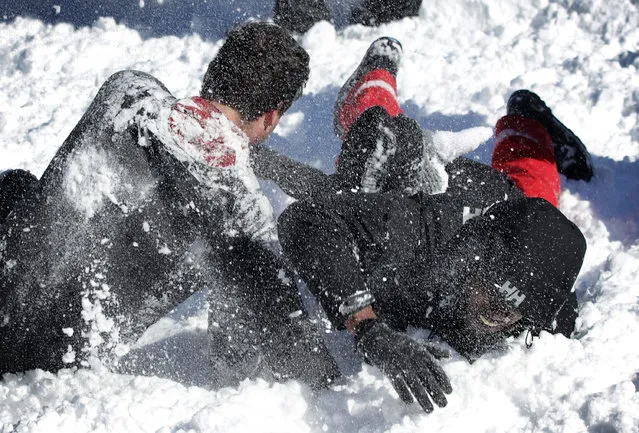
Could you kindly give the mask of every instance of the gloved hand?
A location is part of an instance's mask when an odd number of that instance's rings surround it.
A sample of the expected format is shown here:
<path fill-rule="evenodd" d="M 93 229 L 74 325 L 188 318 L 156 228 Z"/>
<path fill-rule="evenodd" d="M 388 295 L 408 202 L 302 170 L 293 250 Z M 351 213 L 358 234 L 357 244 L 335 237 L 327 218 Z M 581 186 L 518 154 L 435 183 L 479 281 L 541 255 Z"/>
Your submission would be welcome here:
<path fill-rule="evenodd" d="M 433 405 L 431 399 L 440 407 L 446 406 L 447 402 L 445 395 L 452 392 L 451 384 L 445 373 L 436 360 L 449 356 L 448 352 L 438 348 L 431 344 L 416 340 L 405 334 L 391 329 L 388 325 L 381 321 L 375 319 L 362 321 L 358 326 L 356 334 L 357 350 L 363 355 L 367 362 L 379 368 L 390 380 L 402 400 L 407 403 L 411 403 L 416 399 L 427 414 L 433 411 Z"/>

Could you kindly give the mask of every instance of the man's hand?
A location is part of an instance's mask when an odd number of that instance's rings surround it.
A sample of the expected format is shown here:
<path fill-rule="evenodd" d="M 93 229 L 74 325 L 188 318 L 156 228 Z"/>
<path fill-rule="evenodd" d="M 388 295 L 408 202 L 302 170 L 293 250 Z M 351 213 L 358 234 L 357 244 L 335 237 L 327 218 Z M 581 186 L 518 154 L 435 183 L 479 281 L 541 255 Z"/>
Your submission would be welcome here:
<path fill-rule="evenodd" d="M 449 356 L 448 352 L 438 348 L 431 344 L 416 340 L 403 333 L 392 330 L 388 325 L 378 320 L 362 320 L 358 325 L 356 334 L 357 348 L 369 363 L 379 368 L 390 380 L 402 400 L 407 403 L 411 403 L 416 399 L 427 414 L 433 411 L 433 405 L 431 399 L 440 407 L 446 406 L 447 402 L 445 395 L 452 392 L 451 384 L 443 370 L 436 360 Z"/>

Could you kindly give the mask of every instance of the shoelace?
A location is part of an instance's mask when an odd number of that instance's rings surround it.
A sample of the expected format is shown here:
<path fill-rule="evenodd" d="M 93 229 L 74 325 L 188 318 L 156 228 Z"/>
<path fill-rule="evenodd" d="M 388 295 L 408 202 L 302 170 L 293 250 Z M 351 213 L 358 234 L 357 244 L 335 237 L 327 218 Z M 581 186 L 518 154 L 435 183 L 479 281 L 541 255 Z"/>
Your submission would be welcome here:
<path fill-rule="evenodd" d="M 526 328 L 525 345 L 528 350 L 532 347 L 536 331 L 538 336 L 539 332 L 537 332 L 537 328 L 533 325 L 531 325 Z"/>

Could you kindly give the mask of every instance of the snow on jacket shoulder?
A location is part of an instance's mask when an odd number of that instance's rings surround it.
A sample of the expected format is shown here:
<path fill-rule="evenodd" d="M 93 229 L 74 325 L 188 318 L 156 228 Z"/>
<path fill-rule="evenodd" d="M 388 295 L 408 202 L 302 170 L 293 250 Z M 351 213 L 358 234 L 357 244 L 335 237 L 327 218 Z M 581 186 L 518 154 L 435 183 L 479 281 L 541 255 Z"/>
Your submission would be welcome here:
<path fill-rule="evenodd" d="M 152 132 L 166 146 L 166 150 L 177 159 L 186 164 L 190 173 L 203 185 L 213 191 L 225 191 L 233 197 L 229 212 L 226 216 L 224 224 L 227 234 L 232 235 L 243 234 L 266 244 L 272 244 L 277 241 L 276 226 L 272 208 L 267 198 L 262 192 L 257 179 L 250 165 L 249 144 L 248 137 L 210 102 L 200 97 L 192 97 L 176 101 L 170 108 L 170 111 L 160 118 L 167 122 L 157 122 Z"/>
<path fill-rule="evenodd" d="M 221 113 L 211 102 L 200 97 L 193 97 L 177 101 L 171 108 L 168 124 L 172 137 L 179 146 L 178 151 L 182 151 L 196 159 L 202 158 L 207 165 L 214 168 L 226 168 L 245 164 L 248 157 L 248 139 L 244 133 Z"/>

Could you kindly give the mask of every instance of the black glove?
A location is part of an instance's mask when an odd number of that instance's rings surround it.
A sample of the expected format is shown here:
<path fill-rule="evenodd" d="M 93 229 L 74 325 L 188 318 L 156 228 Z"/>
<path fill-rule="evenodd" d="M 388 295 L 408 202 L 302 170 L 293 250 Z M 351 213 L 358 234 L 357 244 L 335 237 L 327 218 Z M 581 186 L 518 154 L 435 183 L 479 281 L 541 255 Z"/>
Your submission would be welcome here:
<path fill-rule="evenodd" d="M 451 384 L 445 373 L 436 360 L 450 356 L 448 352 L 438 348 L 431 344 L 416 340 L 401 332 L 395 331 L 382 321 L 376 320 L 367 320 L 360 323 L 357 329 L 356 338 L 358 351 L 363 355 L 367 362 L 379 368 L 390 380 L 402 400 L 407 403 L 411 403 L 416 399 L 427 414 L 433 411 L 433 405 L 431 399 L 440 407 L 446 406 L 447 402 L 444 393 L 448 394 L 452 392 Z"/>

